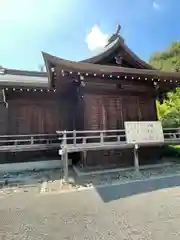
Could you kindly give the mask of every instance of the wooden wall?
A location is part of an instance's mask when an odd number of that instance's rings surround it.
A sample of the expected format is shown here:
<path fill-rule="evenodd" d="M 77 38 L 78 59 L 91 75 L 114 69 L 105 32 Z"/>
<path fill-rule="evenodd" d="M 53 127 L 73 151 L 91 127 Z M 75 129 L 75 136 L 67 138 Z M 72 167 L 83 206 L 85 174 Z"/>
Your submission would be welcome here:
<path fill-rule="evenodd" d="M 94 129 L 120 129 L 124 128 L 124 121 L 151 120 L 156 120 L 156 111 L 154 98 L 149 94 L 138 93 L 134 94 L 129 92 L 127 84 L 122 87 L 126 90 L 117 90 L 117 84 L 104 84 L 101 80 L 101 83 L 96 82 L 96 84 L 91 82 L 88 83 L 85 90 L 84 99 L 78 106 L 75 106 L 71 95 L 73 90 L 68 83 L 64 80 L 66 89 L 66 93 L 64 93 L 62 88 L 58 87 L 57 93 L 44 91 L 30 92 L 25 91 L 21 92 L 15 91 L 10 91 L 7 93 L 8 111 L 6 109 L 6 115 L 3 114 L 3 119 L 7 118 L 7 134 L 25 134 L 56 133 L 57 130 L 73 130 L 75 126 L 79 129 Z M 113 150 L 115 151 L 88 152 L 86 162 L 87 165 L 115 164 L 119 163 L 119 159 L 121 159 L 121 165 L 128 165 L 133 163 L 132 151 L 121 151 Z M 139 89 L 147 92 L 148 87 L 140 86 Z M 134 85 L 134 92 L 139 87 Z"/>
<path fill-rule="evenodd" d="M 84 128 L 87 129 L 97 130 L 102 129 L 124 129 L 124 121 L 150 121 L 157 120 L 156 111 L 155 100 L 152 96 L 148 95 L 146 96 L 142 94 L 138 95 L 134 95 L 122 93 L 118 95 L 112 93 L 104 95 L 90 93 L 86 93 L 84 96 L 85 113 L 84 116 Z M 123 150 L 97 151 L 91 151 L 86 154 L 86 159 L 82 159 L 82 163 L 87 166 L 102 165 L 110 165 L 129 166 L 133 164 L 133 149 L 125 149 Z M 147 155 L 150 157 L 143 158 L 145 156 L 144 152 L 147 152 L 147 149 L 141 149 L 141 153 L 140 156 L 142 156 L 140 160 L 142 164 L 152 160 L 151 158 L 151 154 Z M 154 157 L 154 153 L 151 149 L 152 157 Z"/>
<path fill-rule="evenodd" d="M 85 115 L 84 123 L 85 129 L 118 129 L 116 128 L 123 129 L 124 127 L 124 121 L 147 121 L 156 120 L 156 113 L 155 100 L 152 98 L 147 98 L 139 96 L 134 96 L 128 95 L 130 96 L 107 95 L 89 94 L 85 94 L 84 98 L 85 104 L 85 112 L 84 117 Z"/>
<path fill-rule="evenodd" d="M 4 103 L 0 104 L 0 134 L 4 135 L 8 134 L 12 135 L 13 134 L 55 134 L 57 130 L 63 130 L 68 129 L 71 123 L 72 119 L 69 114 L 71 112 L 69 106 L 70 104 L 68 100 L 57 93 L 44 91 L 42 92 L 38 90 L 37 92 L 29 91 L 30 92 L 25 91 L 21 92 L 17 90 L 18 91 L 12 91 L 9 89 L 6 95 L 6 99 L 8 103 L 8 108 L 6 108 Z M 0 163 L 22 162 L 49 159 L 54 159 L 58 156 L 58 152 L 55 150 L 51 151 L 20 152 L 14 153 L 0 153 Z"/>
<path fill-rule="evenodd" d="M 24 94 L 13 93 L 13 96 L 9 97 L 8 104 L 8 116 L 9 134 L 27 134 L 56 133 L 57 130 L 63 130 L 68 128 L 69 120 L 68 113 L 67 108 L 68 110 L 68 102 L 62 99 L 56 98 L 55 94 L 54 92 L 54 96 L 50 95 L 47 91 L 47 93 L 39 93 L 38 98 L 36 93 L 28 93 Z"/>
<path fill-rule="evenodd" d="M 59 115 L 58 111 L 57 106 L 54 106 L 53 102 L 49 101 L 39 101 L 27 100 L 23 102 L 21 101 L 16 100 L 14 101 L 10 101 L 9 106 L 9 128 L 11 133 L 16 134 L 28 134 L 49 133 L 55 133 L 55 132 L 59 127 Z"/>

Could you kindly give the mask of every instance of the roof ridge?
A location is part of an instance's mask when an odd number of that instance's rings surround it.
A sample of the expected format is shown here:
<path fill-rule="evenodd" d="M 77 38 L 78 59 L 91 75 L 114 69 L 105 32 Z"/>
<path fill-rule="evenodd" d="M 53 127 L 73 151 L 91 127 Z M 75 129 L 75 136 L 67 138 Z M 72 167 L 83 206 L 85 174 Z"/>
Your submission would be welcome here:
<path fill-rule="evenodd" d="M 7 74 L 11 75 L 15 75 L 30 76 L 36 76 L 47 77 L 47 72 L 34 71 L 30 70 L 25 70 L 13 69 L 5 68 L 1 68 L 0 70 L 0 74 L 3 75 Z"/>

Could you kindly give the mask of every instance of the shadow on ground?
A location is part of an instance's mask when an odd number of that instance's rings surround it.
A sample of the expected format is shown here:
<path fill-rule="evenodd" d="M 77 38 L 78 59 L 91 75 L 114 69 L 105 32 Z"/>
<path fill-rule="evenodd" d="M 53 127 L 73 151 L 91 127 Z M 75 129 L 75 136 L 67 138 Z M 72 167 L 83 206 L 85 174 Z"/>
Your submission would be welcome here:
<path fill-rule="evenodd" d="M 172 176 L 170 177 L 166 177 L 158 179 L 150 179 L 148 180 L 130 183 L 126 183 L 119 185 L 115 185 L 100 187 L 95 187 L 102 200 L 105 202 L 109 202 L 115 200 L 131 196 L 138 194 L 150 192 L 162 189 L 180 186 L 180 176 Z"/>

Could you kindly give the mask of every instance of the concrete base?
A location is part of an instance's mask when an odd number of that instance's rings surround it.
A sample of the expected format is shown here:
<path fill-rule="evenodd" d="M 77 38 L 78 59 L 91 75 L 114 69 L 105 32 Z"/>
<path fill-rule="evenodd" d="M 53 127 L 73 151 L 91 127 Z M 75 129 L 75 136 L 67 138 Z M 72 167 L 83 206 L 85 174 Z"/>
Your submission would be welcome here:
<path fill-rule="evenodd" d="M 78 176 L 83 176 L 94 175 L 99 174 L 112 173 L 123 171 L 128 171 L 135 170 L 135 168 L 134 167 L 120 168 L 110 169 L 89 171 L 83 171 L 83 169 L 76 166 L 73 166 L 73 168 L 75 172 Z M 140 165 L 139 170 L 148 169 L 164 167 L 167 167 L 172 165 L 173 164 L 168 162 L 166 163 L 158 164 L 154 164 L 141 166 Z"/>
<path fill-rule="evenodd" d="M 16 163 L 4 164 L 0 164 L 0 173 L 15 172 L 31 171 L 36 170 L 46 170 L 58 168 L 62 168 L 63 167 L 63 163 L 62 160 L 51 160 L 47 161 L 42 161 L 30 162 Z M 72 161 L 73 160 L 69 159 L 69 165 L 72 165 Z"/>

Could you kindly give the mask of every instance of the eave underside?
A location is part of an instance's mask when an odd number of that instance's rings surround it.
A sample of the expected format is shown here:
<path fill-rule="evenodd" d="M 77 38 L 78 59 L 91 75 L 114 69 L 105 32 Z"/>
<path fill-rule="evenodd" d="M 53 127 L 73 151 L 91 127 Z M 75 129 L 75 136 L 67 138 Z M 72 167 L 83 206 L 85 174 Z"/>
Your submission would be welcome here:
<path fill-rule="evenodd" d="M 120 78 L 122 77 L 127 78 L 131 77 L 130 78 L 138 81 L 150 81 L 150 82 L 154 81 L 158 82 L 159 85 L 163 85 L 164 91 L 166 88 L 166 91 L 170 90 L 178 86 L 180 82 L 180 73 L 174 72 L 165 72 L 157 70 L 147 69 L 142 69 L 128 68 L 113 66 L 104 65 L 88 63 L 84 62 L 74 62 L 60 59 L 56 57 L 50 55 L 46 53 L 43 53 L 43 56 L 47 64 L 46 65 L 48 69 L 48 72 L 51 72 L 51 67 L 53 67 L 53 69 L 59 69 L 59 71 L 66 71 L 73 75 L 82 75 L 86 76 L 91 75 L 97 77 L 104 77 L 104 79 L 115 78 Z M 54 79 L 50 78 L 50 82 L 54 81 L 52 80 Z"/>
<path fill-rule="evenodd" d="M 4 75 L 0 75 L 0 86 L 3 87 L 22 87 L 27 88 L 27 87 L 44 88 L 48 88 L 48 78 L 46 77 L 34 77 L 30 76 L 14 75 L 6 74 Z"/>

